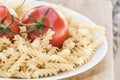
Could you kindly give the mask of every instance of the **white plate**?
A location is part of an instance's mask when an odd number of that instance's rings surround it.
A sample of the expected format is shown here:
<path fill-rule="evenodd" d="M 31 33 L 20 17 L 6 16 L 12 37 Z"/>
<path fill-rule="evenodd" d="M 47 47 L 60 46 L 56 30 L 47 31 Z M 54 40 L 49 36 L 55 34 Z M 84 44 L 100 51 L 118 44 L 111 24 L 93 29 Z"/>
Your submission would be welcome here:
<path fill-rule="evenodd" d="M 94 54 L 90 61 L 83 65 L 76 68 L 75 70 L 59 74 L 55 76 L 40 78 L 38 79 L 41 80 L 53 80 L 60 79 L 72 76 L 78 74 L 79 74 L 86 71 L 90 69 L 100 62 L 104 57 L 106 53 L 107 49 L 107 42 L 106 37 L 104 41 L 104 42 Z M 72 10 L 68 8 L 65 8 L 64 6 L 65 11 L 69 13 L 72 13 L 76 16 L 74 17 L 81 19 L 79 20 L 87 24 L 95 25 L 95 23 L 91 21 L 91 20 L 77 12 Z M 33 7 L 39 5 L 48 5 L 54 7 L 58 6 L 57 5 L 50 3 L 41 1 L 31 0 L 27 0 L 32 6 Z M 7 78 L 0 78 L 0 79 L 4 79 L 4 80 Z M 11 1 L 13 0 L 9 0 L 7 1 Z"/>

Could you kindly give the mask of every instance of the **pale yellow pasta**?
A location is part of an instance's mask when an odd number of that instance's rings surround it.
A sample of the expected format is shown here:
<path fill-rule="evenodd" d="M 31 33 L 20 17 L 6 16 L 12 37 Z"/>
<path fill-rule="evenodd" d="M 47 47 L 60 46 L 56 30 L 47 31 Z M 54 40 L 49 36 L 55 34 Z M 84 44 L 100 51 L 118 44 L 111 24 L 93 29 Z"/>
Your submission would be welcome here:
<path fill-rule="evenodd" d="M 61 72 L 69 71 L 74 69 L 74 64 L 66 63 L 46 63 L 45 68 L 49 69 L 53 69 L 57 70 L 57 72 L 63 71 Z"/>
<path fill-rule="evenodd" d="M 57 55 L 51 55 L 49 58 L 49 62 L 62 63 L 68 63 L 68 62 L 64 57 Z"/>
<path fill-rule="evenodd" d="M 36 78 L 48 76 L 57 75 L 57 71 L 54 69 L 38 69 L 40 70 L 36 70 L 32 75 L 33 78 Z"/>
<path fill-rule="evenodd" d="M 12 65 L 12 64 L 16 63 L 15 62 L 19 57 L 19 55 L 17 54 L 13 54 L 15 55 L 10 56 L 9 60 L 8 58 L 7 61 L 2 65 L 1 65 L 0 69 L 1 71 L 8 70 Z"/>
<path fill-rule="evenodd" d="M 71 54 L 69 49 L 63 49 L 62 51 L 57 54 L 64 57 L 66 57 L 71 55 Z"/>
<path fill-rule="evenodd" d="M 2 51 L 2 50 L 7 48 L 11 46 L 9 45 L 13 45 L 12 44 L 7 38 L 3 37 L 4 38 L 0 38 L 0 51 Z"/>
<path fill-rule="evenodd" d="M 18 60 L 9 68 L 11 69 L 8 69 L 8 72 L 13 74 L 14 73 L 18 70 L 20 65 L 22 65 L 23 61 L 24 62 L 27 55 L 26 54 L 22 54 Z"/>
<path fill-rule="evenodd" d="M 0 53 L 0 66 L 2 66 L 5 61 L 6 63 L 7 59 L 7 58 L 4 54 Z"/>
<path fill-rule="evenodd" d="M 28 62 L 27 66 L 28 66 L 26 70 L 27 71 L 33 72 L 37 70 L 39 70 L 39 69 L 36 65 L 35 63 L 35 66 L 33 62 L 32 64 Z M 38 67 L 42 67 L 43 64 L 40 64 L 42 65 Z"/>
<path fill-rule="evenodd" d="M 90 46 L 93 54 L 95 52 L 98 47 L 102 44 L 105 39 L 105 37 L 103 36 L 101 37 L 96 40 L 95 39 L 95 43 L 94 41 Z"/>
<path fill-rule="evenodd" d="M 20 27 L 20 31 L 22 34 L 19 34 L 25 39 L 27 39 L 28 36 L 27 33 L 22 33 L 23 32 L 27 30 L 26 27 Z"/>
<path fill-rule="evenodd" d="M 42 39 L 40 43 L 40 47 L 41 47 L 43 51 L 47 50 L 51 50 L 49 49 L 53 46 L 48 42 L 52 39 L 52 35 L 55 33 L 49 29 L 46 34 L 46 36 Z"/>
<path fill-rule="evenodd" d="M 82 62 L 78 60 L 80 59 L 76 56 L 67 56 L 66 59 L 70 60 L 68 61 L 75 65 L 83 65 L 80 63 Z"/>
<path fill-rule="evenodd" d="M 63 45 L 63 49 L 67 47 L 69 49 L 73 49 L 75 46 L 75 42 L 73 40 L 75 39 L 71 38 L 68 38 L 68 39 L 64 41 Z"/>
<path fill-rule="evenodd" d="M 6 55 L 6 59 L 7 58 L 12 55 L 15 55 L 13 54 L 18 53 L 14 50 L 15 49 L 10 47 L 8 48 L 7 49 L 2 51 L 2 53 L 5 57 Z"/>
<path fill-rule="evenodd" d="M 68 23 L 69 30 L 69 34 L 68 38 L 64 41 L 62 47 L 60 48 L 56 47 L 51 44 L 50 45 L 50 41 L 55 33 L 55 32 L 50 29 L 47 32 L 45 36 L 40 36 L 32 42 L 26 37 L 28 37 L 27 33 L 20 33 L 20 35 L 15 35 L 14 38 L 14 43 L 13 43 L 8 39 L 4 37 L 2 38 L 0 38 L 0 77 L 11 78 L 39 78 L 43 77 L 52 76 L 56 75 L 60 73 L 67 72 L 73 70 L 77 67 L 83 65 L 89 61 L 92 57 L 97 49 L 100 47 L 103 42 L 105 37 L 103 36 L 96 36 L 96 33 L 100 33 L 104 34 L 105 30 L 105 28 L 100 26 L 94 25 L 90 25 L 84 24 L 77 19 L 74 19 L 73 16 L 66 14 L 64 10 L 62 10 L 62 8 L 57 9 L 62 12 L 64 15 Z M 21 8 L 17 8 L 21 5 L 12 5 L 12 7 L 10 2 L 10 6 L 14 9 L 15 9 L 21 19 L 26 12 L 26 10 L 25 12 L 21 14 L 22 11 L 24 11 L 28 5 L 27 6 L 24 6 L 28 3 L 25 3 Z M 19 32 L 23 32 L 27 30 L 26 29 L 25 27 L 21 27 Z M 30 8 L 29 6 L 27 10 Z"/>
<path fill-rule="evenodd" d="M 0 71 L 0 77 L 8 78 L 11 77 L 12 74 L 7 72 L 8 71 Z"/>
<path fill-rule="evenodd" d="M 31 73 L 27 71 L 23 72 L 25 71 L 15 71 L 17 72 L 13 74 L 12 77 L 23 78 L 31 78 Z"/>
<path fill-rule="evenodd" d="M 54 47 L 54 46 L 46 53 L 50 55 L 57 54 L 58 54 L 59 48 L 58 47 Z"/>
<path fill-rule="evenodd" d="M 105 31 L 105 28 L 101 26 L 95 25 L 82 24 L 79 26 L 82 28 L 86 28 L 90 30 L 92 34 L 94 32 L 103 33 L 104 35 Z"/>

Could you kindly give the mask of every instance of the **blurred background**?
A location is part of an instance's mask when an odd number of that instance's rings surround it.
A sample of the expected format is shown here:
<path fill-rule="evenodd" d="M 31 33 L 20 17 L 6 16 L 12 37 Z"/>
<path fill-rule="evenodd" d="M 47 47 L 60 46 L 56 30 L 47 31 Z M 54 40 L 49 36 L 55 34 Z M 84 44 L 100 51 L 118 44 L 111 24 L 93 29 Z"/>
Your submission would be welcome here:
<path fill-rule="evenodd" d="M 114 0 L 112 1 L 113 3 L 113 46 L 114 60 L 114 73 L 115 75 L 114 76 L 115 80 L 120 80 L 120 61 L 119 63 L 120 59 L 120 0 Z"/>

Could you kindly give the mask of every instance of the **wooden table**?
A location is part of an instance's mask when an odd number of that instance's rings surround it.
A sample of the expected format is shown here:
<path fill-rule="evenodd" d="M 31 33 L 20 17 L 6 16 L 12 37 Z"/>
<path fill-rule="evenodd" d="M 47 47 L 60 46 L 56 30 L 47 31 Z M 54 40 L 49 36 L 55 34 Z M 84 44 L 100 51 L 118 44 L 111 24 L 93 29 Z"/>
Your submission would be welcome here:
<path fill-rule="evenodd" d="M 81 13 L 82 14 L 83 14 L 95 22 L 95 23 L 106 27 L 106 34 L 108 41 L 108 50 L 106 55 L 102 61 L 93 68 L 85 72 L 68 78 L 62 80 L 113 80 L 113 61 L 112 44 L 112 5 L 110 0 L 43 0 L 46 1 L 51 2 L 59 4 L 63 4 L 61 5 L 68 7 L 77 11 Z"/>

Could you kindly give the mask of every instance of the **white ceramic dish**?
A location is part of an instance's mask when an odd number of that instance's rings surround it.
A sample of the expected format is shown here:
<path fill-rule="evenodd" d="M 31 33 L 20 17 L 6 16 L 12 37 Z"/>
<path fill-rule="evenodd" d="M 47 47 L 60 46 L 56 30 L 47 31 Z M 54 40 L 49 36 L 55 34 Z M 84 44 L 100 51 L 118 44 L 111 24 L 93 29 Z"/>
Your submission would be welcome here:
<path fill-rule="evenodd" d="M 83 65 L 76 68 L 75 70 L 59 74 L 55 76 L 41 78 L 37 79 L 39 80 L 55 80 L 64 78 L 69 77 L 74 75 L 79 74 L 86 71 L 90 69 L 100 62 L 104 57 L 106 53 L 107 49 L 107 41 L 105 38 L 104 42 L 94 54 L 94 55 L 90 61 Z M 73 13 L 74 14 L 76 18 L 78 18 L 83 22 L 88 24 L 95 25 L 95 23 L 91 21 L 91 20 L 84 16 L 79 13 L 77 13 L 77 12 L 72 10 L 68 8 L 65 8 L 64 6 L 65 11 L 69 13 Z M 40 5 L 48 5 L 54 7 L 58 6 L 57 5 L 46 2 L 34 0 L 27 0 L 32 6 L 32 7 Z M 3 79 L 5 80 L 6 78 L 0 78 L 0 80 Z M 6 0 L 9 1 L 13 1 L 11 0 Z M 12 79 L 14 78 L 10 79 L 9 80 L 14 80 Z M 7 79 L 8 80 L 8 77 Z"/>

